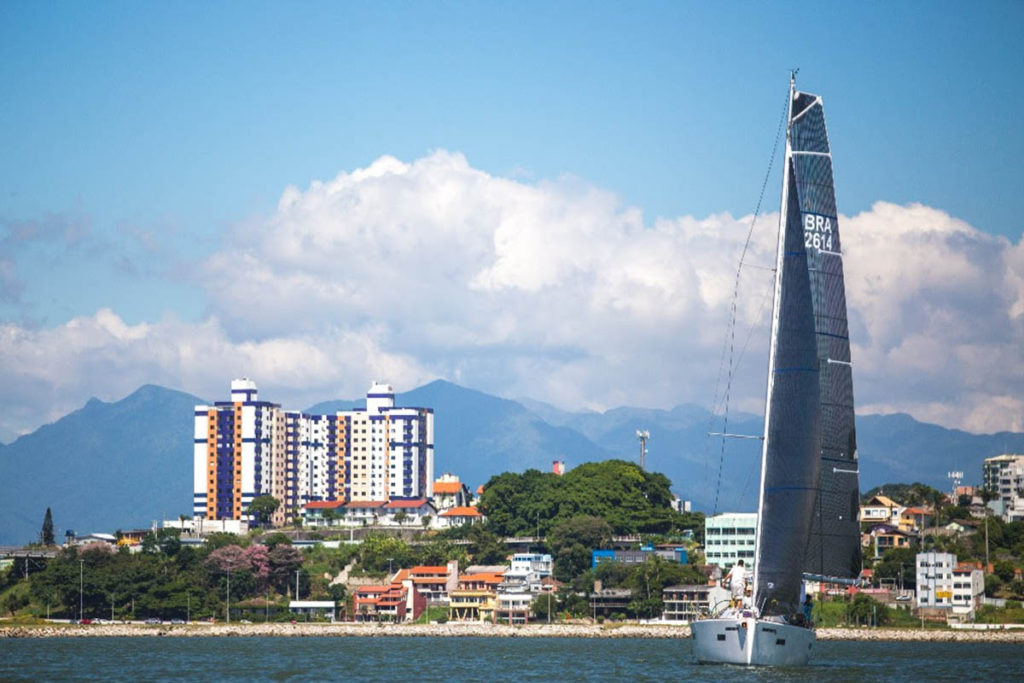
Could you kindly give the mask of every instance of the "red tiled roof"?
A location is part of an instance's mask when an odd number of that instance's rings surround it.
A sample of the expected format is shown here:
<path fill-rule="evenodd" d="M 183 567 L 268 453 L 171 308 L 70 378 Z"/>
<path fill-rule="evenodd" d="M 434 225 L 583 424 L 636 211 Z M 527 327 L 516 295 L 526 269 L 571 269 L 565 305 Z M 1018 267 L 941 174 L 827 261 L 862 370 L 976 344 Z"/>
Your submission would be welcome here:
<path fill-rule="evenodd" d="M 476 492 L 477 495 L 481 495 L 483 493 L 484 489 L 483 485 L 482 484 L 477 487 Z"/>
<path fill-rule="evenodd" d="M 351 501 L 344 505 L 346 508 L 353 509 L 364 509 L 381 508 L 386 505 L 386 501 Z"/>
<path fill-rule="evenodd" d="M 404 500 L 393 500 L 387 503 L 386 507 L 390 509 L 409 508 L 419 508 L 427 503 L 426 499 L 420 498 L 422 499 Z"/>
<path fill-rule="evenodd" d="M 409 570 L 412 575 L 433 574 L 448 574 L 448 566 L 441 565 L 443 566 L 418 566 L 414 567 Z"/>
<path fill-rule="evenodd" d="M 930 515 L 933 513 L 931 511 L 920 507 L 909 507 L 905 509 L 904 514 L 921 515 Z"/>
<path fill-rule="evenodd" d="M 306 509 L 336 509 L 341 506 L 345 505 L 345 501 L 312 501 L 302 506 Z"/>
<path fill-rule="evenodd" d="M 434 484 L 434 494 L 458 494 L 464 485 L 460 482 L 436 481 Z"/>
<path fill-rule="evenodd" d="M 481 517 L 482 515 L 475 507 L 462 506 L 460 507 L 456 507 L 441 513 L 439 516 L 448 517 Z"/>

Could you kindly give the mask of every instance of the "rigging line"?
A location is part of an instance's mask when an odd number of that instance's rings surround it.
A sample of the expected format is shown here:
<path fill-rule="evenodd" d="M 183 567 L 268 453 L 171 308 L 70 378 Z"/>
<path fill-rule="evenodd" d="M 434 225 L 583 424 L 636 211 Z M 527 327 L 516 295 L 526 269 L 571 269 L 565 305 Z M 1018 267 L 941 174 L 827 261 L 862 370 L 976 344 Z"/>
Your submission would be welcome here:
<path fill-rule="evenodd" d="M 737 302 L 740 284 L 740 280 L 745 258 L 749 249 L 753 231 L 761 211 L 766 190 L 774 164 L 781 135 L 785 126 L 790 103 L 790 93 L 788 90 L 780 118 L 767 169 L 762 184 L 759 196 L 741 252 L 734 280 L 734 288 L 730 311 L 730 317 L 727 329 L 728 345 L 728 367 L 725 390 L 723 398 L 723 425 L 722 432 L 728 433 L 728 413 L 732 381 L 735 368 L 735 331 L 737 311 Z M 722 439 L 720 453 L 713 514 L 717 515 L 722 473 L 724 462 L 725 440 Z M 720 365 L 719 374 L 720 380 L 722 367 Z M 723 361 L 726 352 L 723 348 Z"/>

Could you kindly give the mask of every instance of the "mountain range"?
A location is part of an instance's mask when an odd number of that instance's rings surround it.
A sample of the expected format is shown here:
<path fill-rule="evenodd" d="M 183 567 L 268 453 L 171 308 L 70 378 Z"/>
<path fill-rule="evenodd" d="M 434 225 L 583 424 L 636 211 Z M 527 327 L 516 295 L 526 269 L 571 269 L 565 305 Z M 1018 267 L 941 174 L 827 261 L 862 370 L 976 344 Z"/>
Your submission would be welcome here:
<path fill-rule="evenodd" d="M 733 414 L 727 426 L 699 405 L 682 405 L 669 410 L 624 407 L 601 412 L 567 412 L 533 399 L 507 400 L 440 380 L 395 397 L 398 405 L 433 408 L 435 415 L 435 473 L 452 472 L 474 488 L 502 471 L 549 470 L 554 460 L 563 460 L 567 466 L 611 458 L 639 459 L 638 428 L 650 432 L 645 467 L 669 476 L 675 492 L 705 513 L 756 509 L 760 447 L 759 440 L 708 437 L 709 431 L 758 436 L 762 428 L 759 416 Z M 79 533 L 134 528 L 191 512 L 193 406 L 211 402 L 180 391 L 147 384 L 120 401 L 108 403 L 91 398 L 83 407 L 0 448 L 0 545 L 35 541 L 47 507 L 51 508 L 59 537 L 69 528 Z M 886 483 L 919 481 L 941 489 L 949 488 L 948 471 L 963 470 L 966 483 L 980 481 L 983 458 L 1024 449 L 1024 433 L 978 435 L 920 422 L 905 414 L 857 416 L 862 491 Z M 361 400 L 336 400 L 312 405 L 305 412 L 324 413 L 361 406 Z"/>

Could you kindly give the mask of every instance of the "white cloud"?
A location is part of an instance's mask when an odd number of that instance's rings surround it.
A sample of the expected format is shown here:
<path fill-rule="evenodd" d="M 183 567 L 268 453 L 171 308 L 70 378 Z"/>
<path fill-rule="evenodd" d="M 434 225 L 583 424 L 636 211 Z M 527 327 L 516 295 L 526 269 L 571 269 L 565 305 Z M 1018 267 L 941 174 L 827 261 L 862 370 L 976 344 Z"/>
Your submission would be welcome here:
<path fill-rule="evenodd" d="M 225 398 L 231 378 L 248 376 L 256 379 L 265 399 L 286 403 L 285 408 L 301 409 L 321 400 L 361 395 L 373 378 L 387 378 L 408 389 L 432 378 L 411 358 L 382 350 L 372 336 L 343 331 L 316 336 L 295 336 L 237 342 L 229 340 L 215 318 L 197 325 L 166 317 L 156 323 L 128 325 L 114 312 L 104 309 L 89 317 L 76 318 L 54 329 L 32 330 L 13 324 L 0 324 L 0 371 L 5 387 L 4 411 L 0 415 L 0 432 L 9 437 L 54 420 L 81 406 L 92 395 L 104 400 L 118 400 L 144 384 L 153 383 L 194 393 L 211 401 Z"/>
<path fill-rule="evenodd" d="M 719 370 L 737 260 L 751 219 L 722 215 L 658 219 L 648 226 L 637 208 L 624 207 L 615 195 L 571 177 L 536 184 L 495 177 L 474 168 L 460 155 L 439 151 L 408 164 L 386 156 L 367 167 L 301 189 L 286 188 L 273 215 L 238 226 L 227 247 L 209 257 L 199 269 L 212 316 L 201 324 L 187 324 L 170 317 L 143 325 L 128 325 L 109 310 L 47 330 L 32 331 L 12 324 L 1 327 L 0 376 L 11 378 L 24 410 L 9 418 L 8 431 L 34 427 L 40 410 L 51 420 L 93 394 L 116 399 L 146 381 L 177 387 L 212 398 L 224 396 L 229 379 L 244 374 L 257 380 L 264 396 L 294 408 L 330 398 L 359 396 L 372 379 L 387 380 L 403 391 L 438 376 L 506 396 L 529 396 L 571 408 L 711 402 Z M 934 208 L 879 203 L 863 214 L 841 219 L 854 351 L 856 394 L 861 410 L 910 412 L 919 418 L 975 430 L 1022 429 L 1021 321 L 1024 316 L 1024 247 L 986 234 Z M 763 399 L 764 352 L 776 215 L 761 218 L 746 263 L 741 283 L 735 351 L 746 354 L 734 387 L 733 406 L 757 411 Z"/>

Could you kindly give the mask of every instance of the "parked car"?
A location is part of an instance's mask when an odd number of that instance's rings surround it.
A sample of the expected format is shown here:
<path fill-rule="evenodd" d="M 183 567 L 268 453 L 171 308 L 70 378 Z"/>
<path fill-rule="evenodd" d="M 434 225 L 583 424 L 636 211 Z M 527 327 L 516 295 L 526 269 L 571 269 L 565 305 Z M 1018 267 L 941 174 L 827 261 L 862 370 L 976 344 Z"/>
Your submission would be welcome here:
<path fill-rule="evenodd" d="M 93 620 L 90 618 L 82 618 L 79 623 L 85 625 L 89 625 L 93 623 Z"/>
<path fill-rule="evenodd" d="M 158 625 L 162 624 L 162 619 L 155 617 L 150 617 L 145 620 L 144 624 L 154 625 Z"/>
<path fill-rule="evenodd" d="M 170 623 L 176 625 L 186 624 L 184 620 L 179 618 L 173 618 L 175 619 L 171 619 Z"/>

